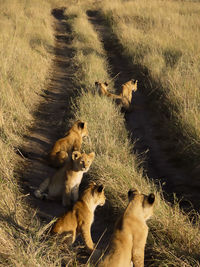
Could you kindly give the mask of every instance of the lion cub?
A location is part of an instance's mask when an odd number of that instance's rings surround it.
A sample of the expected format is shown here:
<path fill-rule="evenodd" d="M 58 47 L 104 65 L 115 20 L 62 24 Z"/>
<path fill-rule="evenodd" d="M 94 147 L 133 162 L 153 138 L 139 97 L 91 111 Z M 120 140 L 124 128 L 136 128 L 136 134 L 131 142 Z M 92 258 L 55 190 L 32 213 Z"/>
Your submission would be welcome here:
<path fill-rule="evenodd" d="M 122 103 L 123 107 L 127 110 L 130 109 L 132 98 L 132 94 L 133 90 L 135 93 L 137 90 L 137 85 L 138 81 L 134 79 L 131 79 L 131 80 L 127 82 L 122 85 L 122 91 L 120 95 L 122 96 Z"/>
<path fill-rule="evenodd" d="M 115 100 L 118 105 L 121 105 L 124 110 L 129 111 L 131 110 L 132 92 L 133 91 L 137 91 L 137 85 L 138 81 L 133 79 L 129 81 L 122 85 L 122 92 L 118 95 L 110 93 L 109 92 L 107 89 L 108 85 L 105 81 L 105 83 L 95 82 L 95 85 L 101 95 L 105 95 Z"/>
<path fill-rule="evenodd" d="M 51 151 L 48 156 L 50 163 L 53 167 L 61 167 L 66 161 L 68 159 L 71 157 L 72 151 L 80 151 L 83 137 L 88 136 L 88 134 L 87 123 L 79 120 L 74 123 L 74 124 L 67 133 L 64 137 L 56 141 Z"/>
<path fill-rule="evenodd" d="M 137 190 L 129 190 L 128 195 L 129 203 L 127 207 L 119 220 L 117 221 L 112 239 L 109 248 L 108 253 L 104 260 L 100 263 L 99 267 L 130 267 L 132 260 L 134 267 L 144 267 L 144 251 L 147 237 L 148 233 L 148 227 L 146 221 L 150 218 L 153 213 L 153 206 L 155 198 L 155 194 L 150 194 L 147 196 L 138 192 Z"/>
<path fill-rule="evenodd" d="M 86 245 L 89 250 L 94 250 L 94 245 L 91 236 L 91 226 L 93 222 L 94 218 L 94 211 L 98 205 L 103 206 L 105 203 L 106 198 L 104 194 L 104 189 L 103 185 L 98 185 L 93 182 L 89 186 L 83 193 L 79 200 L 74 205 L 72 210 L 67 212 L 64 216 L 60 217 L 55 224 L 52 230 L 55 234 L 56 233 L 60 234 L 64 232 L 72 232 L 72 243 L 74 242 L 78 233 L 81 233 Z"/>
<path fill-rule="evenodd" d="M 79 186 L 81 182 L 84 173 L 88 171 L 95 157 L 95 153 L 91 152 L 90 154 L 82 153 L 82 154 L 78 151 L 74 151 L 72 154 L 71 161 L 66 163 L 65 163 L 64 167 L 60 168 L 55 174 L 55 175 L 50 178 L 45 179 L 41 184 L 37 190 L 35 190 L 34 194 L 37 198 L 41 198 L 45 197 L 48 199 L 53 199 L 57 197 L 62 197 L 62 202 L 63 206 L 71 205 L 71 199 L 75 202 L 78 198 L 79 194 Z M 49 192 L 46 194 L 42 193 L 46 190 Z"/>
<path fill-rule="evenodd" d="M 95 85 L 97 89 L 101 95 L 105 95 L 113 99 L 120 99 L 123 98 L 119 95 L 113 94 L 109 92 L 107 88 L 108 88 L 108 83 L 106 82 L 102 83 L 97 81 L 96 83 L 95 81 Z"/>

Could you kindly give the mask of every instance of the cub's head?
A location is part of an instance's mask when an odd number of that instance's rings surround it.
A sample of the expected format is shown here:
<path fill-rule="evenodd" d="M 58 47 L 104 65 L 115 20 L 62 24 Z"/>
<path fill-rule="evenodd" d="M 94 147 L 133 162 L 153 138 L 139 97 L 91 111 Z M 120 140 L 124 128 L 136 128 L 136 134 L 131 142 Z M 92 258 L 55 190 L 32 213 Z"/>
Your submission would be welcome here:
<path fill-rule="evenodd" d="M 143 194 L 139 193 L 136 189 L 130 189 L 128 192 L 129 205 L 133 207 L 133 210 L 142 211 L 142 216 L 144 216 L 145 221 L 149 219 L 152 216 L 153 212 L 153 207 L 155 199 L 155 195 L 152 193 L 151 193 L 148 195 Z"/>
<path fill-rule="evenodd" d="M 130 88 L 131 90 L 135 92 L 136 90 L 137 92 L 137 88 L 138 80 L 132 79 L 131 80 L 125 83 L 124 86 L 126 86 Z"/>
<path fill-rule="evenodd" d="M 106 82 L 102 83 L 97 81 L 95 83 L 96 88 L 101 95 L 106 95 L 107 93 L 108 83 Z"/>
<path fill-rule="evenodd" d="M 78 130 L 78 131 L 81 135 L 83 137 L 88 136 L 88 133 L 87 122 L 86 122 L 79 120 L 75 122 L 73 126 L 74 129 Z"/>
<path fill-rule="evenodd" d="M 93 199 L 92 200 L 94 206 L 99 206 L 97 205 L 103 206 L 105 204 L 106 198 L 104 192 L 104 186 L 102 185 L 98 185 L 94 182 L 91 182 L 86 190 L 86 193 L 90 195 L 88 196 Z"/>
<path fill-rule="evenodd" d="M 96 153 L 92 152 L 88 154 L 79 152 L 80 151 L 73 151 L 72 156 L 73 165 L 76 170 L 86 172 L 89 170 L 90 166 L 92 163 L 94 159 L 95 155 L 95 154 Z"/>

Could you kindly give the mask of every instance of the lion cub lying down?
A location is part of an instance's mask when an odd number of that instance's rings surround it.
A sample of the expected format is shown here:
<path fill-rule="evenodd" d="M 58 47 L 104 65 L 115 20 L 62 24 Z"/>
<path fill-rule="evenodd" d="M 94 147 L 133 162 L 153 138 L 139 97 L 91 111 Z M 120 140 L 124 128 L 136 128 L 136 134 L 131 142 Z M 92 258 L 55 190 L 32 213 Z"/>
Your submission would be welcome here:
<path fill-rule="evenodd" d="M 128 195 L 129 199 L 129 203 L 123 214 L 116 224 L 112 240 L 108 250 L 108 253 L 104 260 L 99 265 L 99 267 L 130 267 L 132 260 L 134 267 L 144 267 L 144 251 L 147 237 L 148 233 L 148 227 L 146 222 L 151 216 L 153 212 L 153 206 L 155 198 L 155 194 L 144 195 L 135 190 L 129 190 Z"/>
<path fill-rule="evenodd" d="M 88 136 L 88 134 L 87 123 L 79 120 L 74 123 L 74 124 L 67 133 L 64 137 L 56 141 L 51 151 L 48 156 L 50 163 L 53 167 L 58 167 L 63 166 L 67 159 L 71 157 L 72 151 L 80 151 L 83 137 Z"/>
<path fill-rule="evenodd" d="M 78 151 L 74 151 L 72 154 L 71 161 L 65 163 L 64 167 L 63 167 L 56 172 L 55 175 L 50 178 L 45 179 L 41 184 L 37 190 L 35 190 L 34 194 L 37 198 L 41 198 L 45 197 L 48 199 L 53 199 L 57 197 L 62 197 L 62 202 L 63 206 L 71 205 L 71 199 L 75 202 L 78 198 L 79 194 L 79 186 L 81 182 L 84 173 L 88 171 L 93 161 L 95 156 L 94 152 L 88 153 L 90 154 L 82 153 L 82 154 Z M 46 194 L 42 193 L 46 190 L 49 192 Z"/>
<path fill-rule="evenodd" d="M 93 182 L 89 186 L 83 193 L 79 200 L 75 204 L 72 210 L 67 212 L 64 216 L 60 217 L 55 224 L 52 230 L 55 234 L 56 233 L 60 234 L 64 232 L 72 232 L 72 243 L 74 242 L 78 233 L 82 234 L 84 241 L 86 245 L 89 250 L 94 250 L 94 245 L 91 236 L 91 226 L 93 222 L 94 218 L 94 211 L 98 205 L 103 206 L 105 203 L 106 198 L 104 194 L 104 189 L 103 185 L 98 185 Z"/>
<path fill-rule="evenodd" d="M 110 93 L 107 88 L 108 88 L 108 84 L 107 82 L 101 83 L 97 81 L 96 83 L 95 81 L 95 85 L 100 94 L 103 95 L 107 96 L 113 99 L 120 99 L 122 98 L 121 95 L 118 95 Z"/>
<path fill-rule="evenodd" d="M 117 104 L 122 106 L 126 111 L 130 110 L 132 98 L 132 91 L 137 91 L 137 85 L 138 81 L 133 79 L 130 80 L 122 85 L 122 92 L 118 95 L 110 93 L 107 88 L 108 88 L 108 83 L 104 82 L 106 83 L 95 82 L 95 85 L 97 89 L 100 93 L 101 95 L 105 95 L 115 100 Z"/>

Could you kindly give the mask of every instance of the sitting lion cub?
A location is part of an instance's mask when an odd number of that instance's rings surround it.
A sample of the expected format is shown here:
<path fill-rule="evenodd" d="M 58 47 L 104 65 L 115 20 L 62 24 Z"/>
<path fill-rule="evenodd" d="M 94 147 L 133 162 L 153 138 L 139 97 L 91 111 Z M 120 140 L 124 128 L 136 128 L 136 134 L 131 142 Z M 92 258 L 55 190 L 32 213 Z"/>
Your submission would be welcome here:
<path fill-rule="evenodd" d="M 132 94 L 133 90 L 135 93 L 137 90 L 137 85 L 138 81 L 133 79 L 131 79 L 131 80 L 127 82 L 122 85 L 122 91 L 120 95 L 122 96 L 122 104 L 125 109 L 128 110 L 130 109 L 132 98 Z"/>
<path fill-rule="evenodd" d="M 79 120 L 74 123 L 74 124 L 67 133 L 64 137 L 56 141 L 51 151 L 48 156 L 50 163 L 53 167 L 61 167 L 71 156 L 72 151 L 80 151 L 83 137 L 88 136 L 88 134 L 87 123 Z"/>
<path fill-rule="evenodd" d="M 148 227 L 146 222 L 151 216 L 153 212 L 153 206 L 155 198 L 155 194 L 144 195 L 135 190 L 129 190 L 128 195 L 129 199 L 129 203 L 127 207 L 121 217 L 116 224 L 112 240 L 108 250 L 108 253 L 104 260 L 100 263 L 99 267 L 130 267 L 132 260 L 134 267 L 144 267 L 144 250 L 148 233 Z"/>
<path fill-rule="evenodd" d="M 44 196 L 48 199 L 53 199 L 57 197 L 62 197 L 62 202 L 63 206 L 71 205 L 71 199 L 75 202 L 78 198 L 79 192 L 79 186 L 81 182 L 84 173 L 88 171 L 95 157 L 94 151 L 89 154 L 82 153 L 82 154 L 78 151 L 74 151 L 72 154 L 71 161 L 66 163 L 65 163 L 64 167 L 60 168 L 55 174 L 55 175 L 50 178 L 45 179 L 41 184 L 37 190 L 35 190 L 34 195 L 38 198 L 43 198 Z M 46 194 L 42 193 L 46 190 L 49 192 Z"/>
<path fill-rule="evenodd" d="M 103 206 L 105 203 L 106 198 L 104 194 L 104 189 L 103 185 L 98 185 L 93 182 L 89 186 L 83 193 L 79 200 L 75 204 L 72 210 L 67 212 L 64 216 L 60 217 L 55 224 L 52 230 L 55 234 L 56 233 L 60 234 L 64 232 L 72 232 L 72 243 L 74 242 L 79 231 L 82 235 L 86 245 L 89 250 L 94 250 L 94 245 L 91 236 L 91 226 L 93 222 L 94 218 L 94 211 L 98 205 Z"/>

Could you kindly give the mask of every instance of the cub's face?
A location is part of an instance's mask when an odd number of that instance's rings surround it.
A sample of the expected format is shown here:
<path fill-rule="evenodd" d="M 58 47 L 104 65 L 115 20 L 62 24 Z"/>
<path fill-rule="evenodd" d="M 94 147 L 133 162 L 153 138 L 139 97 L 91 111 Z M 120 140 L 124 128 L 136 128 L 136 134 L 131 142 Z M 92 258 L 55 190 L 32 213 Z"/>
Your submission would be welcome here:
<path fill-rule="evenodd" d="M 133 203 L 134 207 L 135 205 L 139 205 L 142 209 L 143 215 L 145 220 L 147 220 L 152 216 L 153 212 L 153 208 L 155 200 L 155 195 L 152 193 L 148 195 L 142 194 L 138 192 L 138 191 L 134 189 L 130 189 L 128 193 L 128 195 L 129 203 Z"/>
<path fill-rule="evenodd" d="M 100 94 L 105 95 L 107 92 L 108 84 L 106 82 L 102 83 L 97 81 L 95 83 L 96 88 Z"/>
<path fill-rule="evenodd" d="M 124 85 L 131 89 L 131 90 L 135 92 L 136 90 L 137 92 L 137 85 L 138 81 L 133 79 L 131 79 L 131 80 L 125 83 Z"/>
<path fill-rule="evenodd" d="M 72 159 L 75 166 L 77 170 L 87 172 L 89 169 L 94 159 L 95 155 L 95 153 L 94 152 L 88 153 L 90 154 L 82 153 L 82 154 L 78 151 L 74 151 L 72 154 Z"/>
<path fill-rule="evenodd" d="M 93 182 L 89 185 L 89 189 L 91 193 L 91 195 L 93 199 L 94 205 L 99 206 L 97 205 L 103 206 L 105 204 L 106 198 L 104 192 L 104 186 L 102 185 L 98 185 L 94 182 Z"/>

